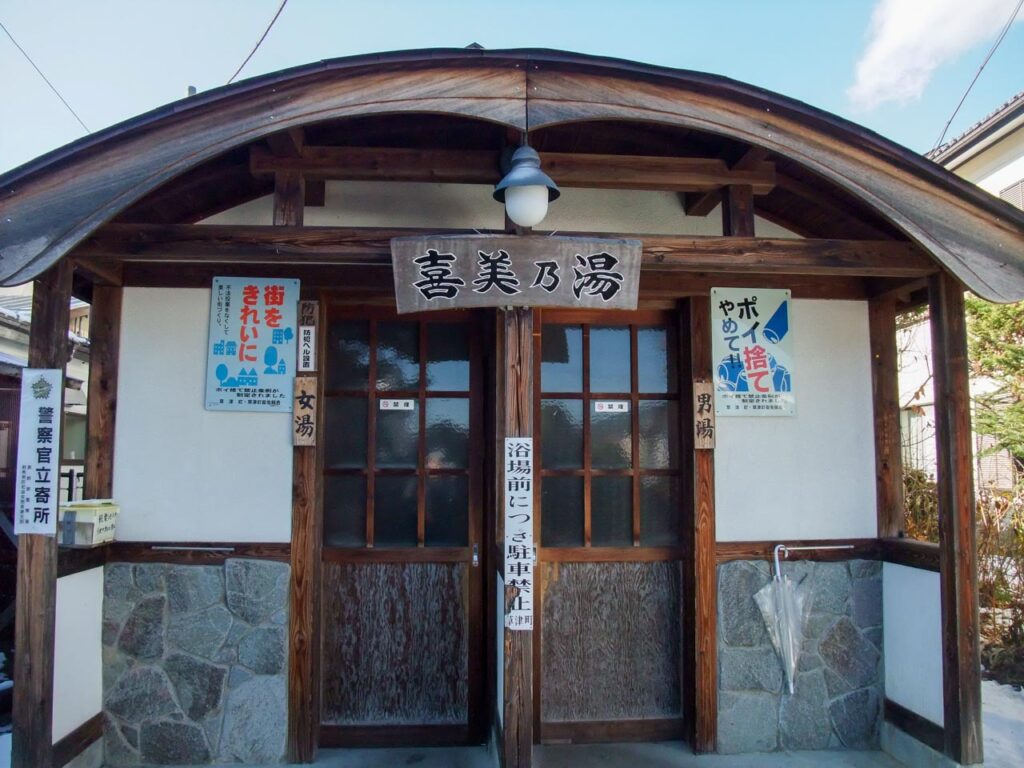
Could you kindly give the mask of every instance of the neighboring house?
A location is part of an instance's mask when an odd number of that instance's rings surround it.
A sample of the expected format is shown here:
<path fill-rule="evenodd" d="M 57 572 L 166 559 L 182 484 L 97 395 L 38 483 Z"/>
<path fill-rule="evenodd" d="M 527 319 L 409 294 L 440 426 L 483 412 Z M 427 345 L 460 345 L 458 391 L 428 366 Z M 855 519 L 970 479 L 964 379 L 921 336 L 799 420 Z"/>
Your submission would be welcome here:
<path fill-rule="evenodd" d="M 17 448 L 17 432 L 21 371 L 27 366 L 32 297 L 30 284 L 0 290 L 0 510 L 10 514 L 14 496 L 13 470 Z M 69 484 L 73 486 L 75 495 L 80 498 L 86 442 L 86 406 L 89 354 L 88 326 L 89 305 L 76 299 L 72 301 L 69 340 L 72 345 L 72 354 L 66 368 L 65 415 L 63 424 L 62 499 L 67 498 Z"/>
<path fill-rule="evenodd" d="M 985 190 L 1024 210 L 1024 123 L 1024 90 L 992 113 L 960 135 L 927 154 L 928 158 Z"/>
<path fill-rule="evenodd" d="M 928 158 L 1017 207 L 1024 209 L 1024 90 L 963 133 L 927 154 Z M 901 428 L 905 466 L 918 469 L 935 476 L 934 404 L 931 383 L 930 340 L 927 323 L 923 319 L 906 325 L 899 330 Z M 1017 474 L 1011 457 L 1006 450 L 992 452 L 993 438 L 976 433 L 974 440 L 976 485 L 980 489 L 1008 490 L 1014 486 Z M 989 379 L 977 378 L 970 384 L 973 399 L 996 391 L 996 384 Z"/>

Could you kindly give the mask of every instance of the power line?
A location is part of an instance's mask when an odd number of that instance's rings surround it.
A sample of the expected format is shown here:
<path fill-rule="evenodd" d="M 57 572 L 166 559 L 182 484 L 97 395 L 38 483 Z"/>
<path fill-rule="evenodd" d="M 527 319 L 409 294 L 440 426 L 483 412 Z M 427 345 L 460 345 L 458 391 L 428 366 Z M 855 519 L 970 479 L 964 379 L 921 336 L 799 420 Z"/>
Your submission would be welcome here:
<path fill-rule="evenodd" d="M 232 76 L 226 83 L 231 84 L 256 52 L 271 30 L 289 0 L 282 0 L 282 1 L 276 12 L 254 47 Z"/>
<path fill-rule="evenodd" d="M 19 44 L 8 29 L 0 21 L 0 27 L 7 35 L 11 41 L 19 51 L 30 64 L 87 133 L 92 133 L 79 116 L 57 89 L 35 63 L 26 51 Z"/>
<path fill-rule="evenodd" d="M 1010 15 L 998 37 L 981 64 L 949 119 L 946 123 L 932 151 L 938 148 L 942 143 L 949 128 L 976 82 L 979 78 L 983 70 L 1005 37 L 1021 9 L 1024 4 L 1024 0 L 1018 0 L 1016 6 Z"/>

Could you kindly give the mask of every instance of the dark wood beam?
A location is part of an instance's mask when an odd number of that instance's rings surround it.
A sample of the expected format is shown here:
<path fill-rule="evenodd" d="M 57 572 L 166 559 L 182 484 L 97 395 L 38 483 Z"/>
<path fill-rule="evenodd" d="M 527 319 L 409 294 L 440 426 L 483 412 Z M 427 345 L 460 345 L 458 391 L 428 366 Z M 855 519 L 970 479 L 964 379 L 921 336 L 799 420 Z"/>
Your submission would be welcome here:
<path fill-rule="evenodd" d="M 275 226 L 302 227 L 304 216 L 305 188 L 305 180 L 301 173 L 290 171 L 283 171 L 275 175 L 275 188 L 273 200 L 273 221 Z"/>
<path fill-rule="evenodd" d="M 717 189 L 699 193 L 684 193 L 683 203 L 685 214 L 689 216 L 706 216 L 722 201 L 722 189 Z M 769 154 L 767 150 L 759 147 L 750 147 L 743 156 L 729 166 L 732 171 L 754 171 L 765 163 Z"/>
<path fill-rule="evenodd" d="M 977 764 L 983 761 L 978 596 L 970 404 L 966 321 L 964 311 L 964 288 L 948 273 L 939 273 L 929 280 L 929 309 L 933 354 L 937 463 L 937 487 L 939 518 L 945 750 L 948 757 L 961 764 Z"/>
<path fill-rule="evenodd" d="M 869 329 L 871 354 L 876 476 L 877 535 L 884 538 L 901 536 L 904 528 L 904 521 L 898 368 L 898 358 L 896 342 L 896 301 L 891 298 L 882 298 L 869 301 Z"/>
<path fill-rule="evenodd" d="M 303 127 L 294 127 L 266 136 L 266 142 L 270 151 L 275 157 L 301 157 L 305 144 L 305 135 Z"/>
<path fill-rule="evenodd" d="M 888 236 L 887 232 L 875 226 L 856 212 L 851 211 L 850 206 L 836 197 L 836 189 L 831 186 L 822 186 L 779 172 L 777 179 L 779 189 L 789 193 L 798 198 L 801 204 L 805 204 L 817 209 L 827 216 L 829 221 L 842 222 L 856 227 L 856 233 L 858 237 L 881 238 Z"/>
<path fill-rule="evenodd" d="M 322 483 L 319 457 L 323 453 L 315 446 L 296 446 L 293 450 L 291 561 L 291 610 L 289 616 L 288 752 L 289 762 L 312 763 L 316 758 L 320 720 L 319 610 L 321 529 L 320 518 Z M 274 226 L 301 230 L 304 216 L 305 180 L 299 171 L 285 170 L 275 174 Z M 323 408 L 319 408 L 317 430 L 322 436 Z M 323 391 L 318 378 L 318 399 Z M 318 352 L 315 359 L 324 359 Z"/>
<path fill-rule="evenodd" d="M 54 768 L 62 768 L 95 743 L 103 734 L 103 723 L 104 717 L 102 713 L 98 713 L 53 745 L 53 762 Z"/>
<path fill-rule="evenodd" d="M 295 171 L 307 177 L 346 180 L 415 181 L 494 184 L 501 178 L 500 153 L 496 151 L 354 147 L 305 147 L 297 157 L 280 157 L 261 147 L 253 146 L 250 156 L 250 170 L 255 175 L 275 174 L 284 171 Z M 768 194 L 775 187 L 775 169 L 772 163 L 762 162 L 745 169 L 730 169 L 724 160 L 713 158 L 687 158 L 629 155 L 540 152 L 542 167 L 561 187 L 656 190 L 687 192 L 715 190 L 729 184 L 748 185 L 758 194 Z"/>
<path fill-rule="evenodd" d="M 884 538 L 879 540 L 879 556 L 882 561 L 935 572 L 940 572 L 940 547 L 936 543 L 905 538 Z"/>
<path fill-rule="evenodd" d="M 86 258 L 74 258 L 76 277 L 80 276 L 85 278 L 94 285 L 120 286 L 122 282 L 121 264 L 108 261 L 98 261 Z"/>
<path fill-rule="evenodd" d="M 722 211 L 722 231 L 724 236 L 753 238 L 755 234 L 755 221 L 754 216 L 753 193 L 751 187 L 744 185 L 731 185 L 723 188 L 721 193 Z"/>
<path fill-rule="evenodd" d="M 301 280 L 303 288 L 337 291 L 341 287 L 349 297 L 362 303 L 371 302 L 394 307 L 394 283 L 390 265 L 364 266 L 343 266 L 320 264 L 278 264 L 212 263 L 194 264 L 164 262 L 160 263 L 133 263 L 125 265 L 125 285 L 131 287 L 209 287 L 213 276 L 238 276 L 295 278 Z M 708 294 L 712 286 L 721 285 L 724 278 L 734 287 L 762 287 L 791 289 L 794 298 L 865 300 L 867 296 L 862 278 L 847 276 L 671 272 L 642 271 L 640 278 L 640 301 L 673 303 L 680 297 Z"/>
<path fill-rule="evenodd" d="M 887 698 L 885 698 L 883 708 L 885 720 L 914 738 L 938 752 L 943 752 L 945 736 L 943 728 L 927 719 Z"/>
<path fill-rule="evenodd" d="M 786 541 L 787 547 L 809 547 L 806 551 L 794 550 L 787 555 L 787 561 L 807 560 L 817 562 L 839 562 L 856 559 L 878 560 L 879 554 L 879 541 L 875 538 L 863 539 L 827 539 Z M 760 560 L 769 561 L 773 559 L 774 548 L 779 542 L 775 540 L 740 541 L 718 542 L 715 546 L 716 558 L 719 563 L 737 560 Z M 851 548 L 828 550 L 828 546 L 847 546 Z M 825 547 L 825 549 L 812 549 L 817 547 Z"/>
<path fill-rule="evenodd" d="M 324 207 L 326 203 L 326 182 L 322 179 L 307 179 L 305 185 L 305 207 Z"/>
<path fill-rule="evenodd" d="M 693 560 L 695 593 L 694 628 L 695 734 L 693 748 L 696 753 L 710 753 L 716 751 L 718 706 L 717 643 L 717 575 L 715 519 L 715 450 L 693 450 Z M 690 298 L 691 374 L 694 379 L 712 379 L 710 299 L 706 296 Z"/>
<path fill-rule="evenodd" d="M 15 680 L 12 708 L 12 768 L 52 768 L 52 734 L 57 553 L 56 537 L 37 534 L 23 534 L 18 537 L 15 626 Z M 69 259 L 63 259 L 34 281 L 28 361 L 29 368 L 64 369 L 69 359 L 68 335 L 73 266 Z"/>
<path fill-rule="evenodd" d="M 392 237 L 432 234 L 472 234 L 465 230 L 373 229 L 279 226 L 177 225 L 109 224 L 75 250 L 75 255 L 96 262 L 157 262 L 161 261 L 257 264 L 281 264 L 390 265 L 390 241 Z M 937 271 L 934 261 L 913 244 L 903 241 L 865 241 L 755 238 L 750 236 L 714 237 L 608 234 L 609 238 L 634 237 L 643 240 L 643 268 L 659 271 L 918 277 Z"/>
<path fill-rule="evenodd" d="M 302 127 L 294 127 L 265 137 L 266 143 L 272 155 L 281 158 L 296 158 L 301 157 L 306 141 L 305 132 Z M 307 180 L 305 182 L 305 206 L 312 207 L 322 207 L 325 203 L 325 179 Z"/>
<path fill-rule="evenodd" d="M 213 276 L 242 276 L 292 278 L 301 279 L 303 288 L 337 292 L 342 287 L 350 300 L 394 307 L 394 282 L 390 266 L 354 267 L 350 266 L 270 264 L 261 265 L 231 264 L 186 264 L 169 262 L 128 264 L 125 268 L 125 286 L 130 287 L 209 287 Z M 708 295 L 711 287 L 721 285 L 724 277 L 735 287 L 762 287 L 791 289 L 793 298 L 855 300 L 867 300 L 862 278 L 844 276 L 664 272 L 642 271 L 640 279 L 640 303 L 661 302 L 669 307 L 679 298 L 698 295 Z"/>
<path fill-rule="evenodd" d="M 88 417 L 85 483 L 85 498 L 112 498 L 114 442 L 122 302 L 122 289 L 118 287 L 95 286 L 90 313 L 90 360 L 87 417 Z"/>
<path fill-rule="evenodd" d="M 533 728 L 533 632 L 507 629 L 503 631 L 504 688 L 502 742 L 499 751 L 503 768 L 529 768 L 532 764 Z M 504 437 L 534 437 L 533 410 L 533 316 L 530 308 L 514 308 L 499 312 L 499 321 L 503 327 L 503 374 L 504 390 L 502 394 L 504 419 L 497 445 L 502 446 Z M 508 610 L 519 589 L 505 586 L 504 612 Z M 501 501 L 499 516 L 504 520 L 504 501 Z"/>

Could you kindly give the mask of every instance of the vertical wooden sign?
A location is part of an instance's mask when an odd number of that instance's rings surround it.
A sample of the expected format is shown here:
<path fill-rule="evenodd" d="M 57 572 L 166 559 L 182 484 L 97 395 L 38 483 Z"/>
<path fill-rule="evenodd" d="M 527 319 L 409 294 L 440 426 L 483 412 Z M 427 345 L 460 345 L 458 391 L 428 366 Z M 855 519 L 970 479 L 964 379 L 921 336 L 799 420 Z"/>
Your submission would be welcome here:
<path fill-rule="evenodd" d="M 694 448 L 707 450 L 715 448 L 715 417 L 713 384 L 706 380 L 694 380 L 693 385 Z"/>
<path fill-rule="evenodd" d="M 294 382 L 293 409 L 293 446 L 316 446 L 317 398 L 317 380 L 315 376 L 296 376 Z"/>

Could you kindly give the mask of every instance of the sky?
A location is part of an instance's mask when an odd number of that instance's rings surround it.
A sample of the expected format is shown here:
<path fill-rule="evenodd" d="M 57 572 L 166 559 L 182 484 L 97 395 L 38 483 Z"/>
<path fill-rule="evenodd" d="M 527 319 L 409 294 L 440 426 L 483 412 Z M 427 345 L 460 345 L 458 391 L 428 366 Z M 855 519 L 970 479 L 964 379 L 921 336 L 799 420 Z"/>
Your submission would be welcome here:
<path fill-rule="evenodd" d="M 616 0 L 518 0 L 514 3 L 485 0 L 289 0 L 273 29 L 238 79 L 324 59 L 383 51 L 432 47 L 462 47 L 475 42 L 489 49 L 528 47 L 554 48 L 718 74 L 772 90 L 852 120 L 920 153 L 930 150 L 1019 0 Z M 0 0 L 0 19 L 93 132 L 185 96 L 189 84 L 203 91 L 225 84 L 255 44 L 280 4 L 278 0 Z M 0 173 L 84 135 L 84 130 L 0 30 Z M 1020 11 L 950 128 L 946 139 L 955 136 L 1024 89 L 1024 10 Z"/>

